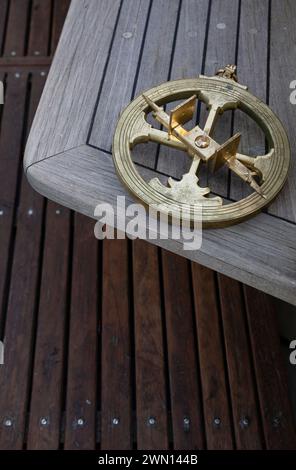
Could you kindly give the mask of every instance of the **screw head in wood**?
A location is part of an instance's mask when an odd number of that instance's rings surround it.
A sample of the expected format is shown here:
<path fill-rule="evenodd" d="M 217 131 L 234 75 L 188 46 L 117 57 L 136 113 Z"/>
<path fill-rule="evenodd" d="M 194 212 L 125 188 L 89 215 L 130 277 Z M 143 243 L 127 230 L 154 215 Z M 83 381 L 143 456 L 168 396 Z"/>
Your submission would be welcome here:
<path fill-rule="evenodd" d="M 49 423 L 49 418 L 47 417 L 42 417 L 41 416 L 40 421 L 41 426 L 47 426 Z"/>
<path fill-rule="evenodd" d="M 112 424 L 116 426 L 119 424 L 120 420 L 118 417 L 114 417 L 113 419 L 112 417 Z"/>
<path fill-rule="evenodd" d="M 221 419 L 219 417 L 215 417 L 213 421 L 215 427 L 219 427 L 221 424 Z"/>
<path fill-rule="evenodd" d="M 4 421 L 4 426 L 7 427 L 11 427 L 13 423 L 11 418 L 5 418 Z"/>
<path fill-rule="evenodd" d="M 280 416 L 275 416 L 272 421 L 272 423 L 274 427 L 278 427 L 280 425 L 281 421 L 281 420 Z"/>
<path fill-rule="evenodd" d="M 148 425 L 153 426 L 156 424 L 156 419 L 153 417 L 149 417 L 148 420 Z"/>
<path fill-rule="evenodd" d="M 85 424 L 85 420 L 82 418 L 78 418 L 77 421 L 77 425 L 81 427 Z"/>
<path fill-rule="evenodd" d="M 240 424 L 242 428 L 246 428 L 248 427 L 250 423 L 250 419 L 246 416 L 244 417 L 240 420 Z"/>

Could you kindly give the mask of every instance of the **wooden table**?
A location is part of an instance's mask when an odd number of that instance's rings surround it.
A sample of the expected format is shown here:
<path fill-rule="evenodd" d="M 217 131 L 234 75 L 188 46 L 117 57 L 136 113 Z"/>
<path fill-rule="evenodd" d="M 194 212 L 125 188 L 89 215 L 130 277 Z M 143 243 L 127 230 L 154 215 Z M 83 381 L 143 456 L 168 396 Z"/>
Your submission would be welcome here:
<path fill-rule="evenodd" d="M 27 145 L 24 165 L 28 179 L 35 189 L 51 199 L 93 218 L 95 206 L 100 202 L 115 203 L 116 196 L 126 194 L 114 171 L 111 155 L 112 138 L 120 112 L 141 91 L 167 80 L 197 76 L 200 72 L 212 76 L 218 67 L 230 63 L 237 63 L 240 82 L 248 85 L 251 92 L 268 103 L 281 119 L 289 136 L 292 153 L 292 163 L 287 184 L 280 195 L 267 211 L 246 222 L 227 228 L 204 231 L 202 248 L 197 251 L 183 251 L 181 243 L 174 240 L 153 241 L 158 245 L 296 305 L 296 251 L 295 236 L 296 204 L 295 131 L 296 107 L 289 102 L 290 82 L 295 79 L 294 58 L 295 29 L 292 20 L 296 14 L 296 3 L 291 0 L 273 0 L 270 15 L 268 1 L 241 1 L 232 0 L 230 9 L 227 0 L 218 0 L 211 3 L 207 0 L 157 0 L 152 2 L 145 0 L 73 0 Z M 185 161 L 177 158 L 172 150 L 162 149 L 157 153 L 148 149 L 136 158 L 139 171 L 146 174 L 179 176 L 184 173 Z M 225 116 L 221 136 L 239 129 L 248 135 L 245 144 L 258 152 L 266 146 L 263 137 L 248 119 L 240 116 L 234 118 Z M 210 183 L 215 193 L 231 200 L 239 199 L 245 190 L 240 183 L 223 172 Z"/>

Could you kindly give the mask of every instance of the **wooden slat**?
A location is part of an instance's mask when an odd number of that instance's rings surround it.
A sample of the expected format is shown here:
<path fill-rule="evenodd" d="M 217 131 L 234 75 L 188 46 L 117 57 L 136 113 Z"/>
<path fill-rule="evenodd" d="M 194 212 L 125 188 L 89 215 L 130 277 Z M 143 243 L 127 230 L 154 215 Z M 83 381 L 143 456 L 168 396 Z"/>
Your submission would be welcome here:
<path fill-rule="evenodd" d="M 252 288 L 245 286 L 245 297 L 252 349 L 255 367 L 256 377 L 266 445 L 267 449 L 295 449 L 296 443 L 295 426 L 293 420 L 292 408 L 289 401 L 288 394 L 286 370 L 284 367 L 280 344 L 274 307 L 272 298 Z"/>
<path fill-rule="evenodd" d="M 265 214 L 260 214 L 251 220 L 220 230 L 207 230 L 203 231 L 202 247 L 198 250 L 185 251 L 181 240 L 149 240 L 156 244 L 232 277 L 256 287 L 294 304 L 296 303 L 295 288 L 295 266 L 296 254 L 294 226 L 288 223 Z M 87 215 L 93 218 L 95 208 L 99 202 L 111 203 L 116 211 L 116 199 L 118 195 L 126 195 L 126 205 L 134 203 L 133 198 L 126 193 L 115 172 L 112 160 L 106 157 L 104 153 L 87 146 L 83 146 L 79 148 L 43 161 L 31 166 L 27 175 L 34 188 L 52 199 Z M 145 170 L 150 172 L 150 179 L 157 174 L 149 170 Z M 73 184 L 81 190 L 73 192 Z"/>
<path fill-rule="evenodd" d="M 263 0 L 254 8 L 253 1 L 242 2 L 241 8 L 238 44 L 238 57 L 237 61 L 238 71 L 238 79 L 241 84 L 247 85 L 250 92 L 266 102 L 267 72 L 268 36 L 268 24 L 269 4 L 268 0 Z M 233 133 L 240 132 L 242 135 L 240 147 L 240 151 L 247 154 L 254 155 L 265 155 L 265 136 L 256 123 L 244 113 L 236 111 L 234 115 L 234 129 Z M 230 197 L 236 200 L 241 199 L 251 193 L 251 189 L 242 180 L 231 173 L 231 178 Z"/>
<path fill-rule="evenodd" d="M 27 449 L 58 449 L 59 445 L 63 391 L 62 380 L 64 364 L 64 347 L 67 309 L 67 287 L 69 235 L 69 211 L 53 203 L 49 203 L 47 207 L 45 242 L 42 267 L 42 279 L 40 289 L 40 301 L 38 311 L 34 365 L 27 444 Z"/>
<path fill-rule="evenodd" d="M 42 132 L 38 135 L 42 142 L 35 147 L 36 141 L 29 138 L 27 148 L 31 148 L 31 162 L 37 161 L 53 153 L 58 153 L 86 142 L 96 100 L 103 75 L 106 61 L 109 55 L 109 50 L 119 10 L 120 0 L 100 0 L 98 9 L 98 2 L 94 0 L 89 1 L 81 0 L 72 2 L 67 19 L 65 28 L 61 37 L 60 50 L 65 50 L 65 58 L 57 55 L 51 69 L 51 76 L 53 80 L 48 80 L 46 86 L 47 93 L 41 98 L 39 109 L 46 108 L 51 110 L 46 119 L 47 124 L 43 129 L 44 115 L 37 110 L 34 123 Z M 62 128 L 66 141 L 62 141 L 60 132 L 56 132 L 56 128 Z M 70 115 L 79 126 L 79 131 L 72 132 L 75 126 L 73 119 L 69 120 Z M 85 58 L 89 61 L 90 69 L 82 63 Z M 65 105 L 68 112 L 59 113 Z M 89 36 L 85 32 L 94 31 Z M 77 28 L 77 32 L 73 36 L 73 31 Z M 83 124 L 79 121 L 83 115 Z M 68 60 L 72 64 L 69 68 Z M 77 54 L 79 50 L 81 55 Z"/>
<path fill-rule="evenodd" d="M 127 105 L 131 99 L 138 62 L 149 8 L 150 1 L 145 0 L 131 0 L 123 2 L 108 66 L 104 79 L 103 87 L 102 88 L 94 122 L 94 127 L 96 131 L 91 137 L 89 141 L 91 145 L 107 150 L 111 149 L 113 134 L 109 129 L 114 129 L 119 116 L 125 105 Z"/>
<path fill-rule="evenodd" d="M 166 396 L 165 369 L 165 364 L 162 323 L 161 301 L 158 252 L 157 248 L 141 240 L 136 240 L 133 244 L 133 286 L 135 330 L 136 381 L 137 425 L 137 448 L 142 450 L 153 449 L 168 449 L 168 422 Z M 149 419 L 155 418 L 155 424 L 151 425 Z"/>
<path fill-rule="evenodd" d="M 157 2 L 153 2 L 143 49 L 137 81 L 135 96 L 148 89 L 168 80 L 169 75 L 172 51 L 175 34 L 176 24 L 178 20 L 179 6 L 179 0 L 168 1 L 166 0 L 158 0 Z M 157 152 L 157 145 L 148 145 L 136 147 L 134 153 L 135 156 L 134 161 L 141 163 L 151 168 L 155 168 Z M 153 127 L 158 128 L 157 122 L 153 119 Z"/>
<path fill-rule="evenodd" d="M 1 389 L 6 391 L 0 395 L 0 448 L 5 449 L 22 449 L 24 439 L 30 380 L 31 358 L 32 354 L 34 321 L 36 306 L 36 293 L 38 289 L 39 255 L 41 236 L 41 223 L 43 206 L 42 199 L 32 191 L 24 180 L 20 192 L 20 203 L 18 211 L 16 236 L 14 246 L 14 255 L 11 270 L 11 279 L 9 289 L 9 296 L 5 328 L 5 363 L 0 370 L 0 377 Z M 14 81 L 15 77 L 9 77 L 6 106 L 11 108 L 14 120 L 9 127 L 13 130 L 17 145 L 19 145 L 20 136 L 18 136 L 24 117 L 24 103 L 26 95 L 27 76 L 23 76 L 18 82 L 18 87 Z M 32 89 L 29 117 L 29 125 L 32 120 L 43 84 L 44 77 L 40 77 L 41 83 L 33 84 Z M 18 159 L 18 150 L 14 146 L 12 137 L 7 143 L 7 147 L 1 151 L 1 159 L 4 159 L 4 155 L 8 156 L 17 173 Z M 12 187 L 15 188 L 15 174 L 9 171 L 8 176 Z M 2 185 L 6 180 L 5 176 L 1 176 Z M 7 99 L 11 91 L 13 98 Z M 11 150 L 15 150 L 15 154 L 9 154 Z M 6 165 L 9 169 L 10 164 L 6 161 Z"/>
<path fill-rule="evenodd" d="M 32 6 L 32 10 L 30 22 L 30 30 L 28 48 L 27 55 L 42 56 L 47 56 L 48 54 L 50 32 L 51 20 L 51 0 L 33 0 Z"/>
<path fill-rule="evenodd" d="M 97 361 L 98 315 L 98 297 L 100 290 L 98 275 L 98 243 L 94 235 L 94 222 L 90 219 L 80 215 L 75 215 L 75 222 L 72 278 L 69 344 L 66 407 L 65 449 L 95 449 L 96 437 L 97 383 L 97 377 L 100 367 Z"/>
<path fill-rule="evenodd" d="M 222 341 L 218 307 L 216 296 L 215 276 L 214 272 L 195 263 L 192 263 L 192 273 L 198 343 L 202 390 L 203 407 L 206 436 L 206 444 L 208 449 L 233 449 L 232 427 L 230 411 L 229 399 L 227 395 L 226 374 Z"/>
<path fill-rule="evenodd" d="M 249 450 L 262 448 L 261 426 L 258 410 L 258 405 L 256 397 L 256 384 L 253 372 L 250 347 L 248 341 L 248 335 L 244 309 L 244 301 L 240 284 L 236 281 L 222 275 L 218 275 L 223 328 L 226 350 L 226 359 L 231 397 L 235 436 L 236 448 L 241 449 Z"/>
<path fill-rule="evenodd" d="M 9 14 L 5 41 L 4 52 L 4 56 L 21 56 L 25 54 L 26 47 L 26 43 L 27 25 L 29 12 L 30 0 L 10 0 L 9 9 Z"/>
<path fill-rule="evenodd" d="M 196 76 L 201 73 L 202 69 L 203 52 L 205 39 L 207 18 L 209 4 L 209 0 L 204 0 L 197 2 L 194 0 L 189 0 L 182 3 L 177 33 L 171 73 L 169 79 L 189 78 Z M 182 152 L 174 150 L 161 145 L 157 165 L 157 170 L 175 177 L 179 177 L 188 170 L 190 162 L 186 154 Z"/>
<path fill-rule="evenodd" d="M 53 11 L 52 33 L 51 40 L 51 54 L 53 54 L 54 53 L 57 46 L 62 29 L 66 15 L 68 11 L 71 0 L 54 0 Z"/>
<path fill-rule="evenodd" d="M 1 309 L 4 300 L 6 276 L 8 266 L 14 210 L 14 205 L 16 196 L 18 175 L 22 146 L 26 93 L 28 76 L 24 73 L 18 78 L 13 74 L 8 75 L 6 81 L 5 103 L 2 116 L 0 146 L 0 178 L 1 182 L 0 191 L 0 206 L 1 214 L 0 237 L 1 248 L 0 255 L 0 289 Z M 3 311 L 0 315 L 3 316 Z"/>
<path fill-rule="evenodd" d="M 5 27 L 7 18 L 8 6 L 8 0 L 2 0 L 0 3 L 0 55 L 2 55 L 3 41 L 4 43 Z"/>
<path fill-rule="evenodd" d="M 237 32 L 239 27 L 238 22 L 238 14 L 239 0 L 232 1 L 230 6 L 228 0 L 213 0 L 211 10 L 207 47 L 206 51 L 205 68 L 204 73 L 209 76 L 213 76 L 218 68 L 222 67 L 228 64 L 234 64 L 236 61 L 236 44 Z M 213 175 L 208 171 L 207 182 L 201 178 L 200 185 L 208 185 L 214 193 L 221 195 L 223 197 L 227 197 L 228 193 L 228 185 L 229 169 L 225 166 Z M 213 137 L 219 142 L 223 143 L 230 137 L 232 128 L 232 114 L 228 111 L 220 118 L 221 122 L 219 127 L 217 124 L 216 132 L 213 133 Z M 201 119 L 204 120 L 204 114 Z"/>
<path fill-rule="evenodd" d="M 173 435 L 173 441 L 174 449 L 201 449 L 204 445 L 204 438 L 202 426 L 202 400 L 198 380 L 198 366 L 196 356 L 196 347 L 195 342 L 189 267 L 188 261 L 164 250 L 162 250 L 164 298 L 166 322 L 168 357 Z"/>
<path fill-rule="evenodd" d="M 101 381 L 101 449 L 125 450 L 132 448 L 131 411 L 131 348 L 129 302 L 128 247 L 127 240 L 105 240 L 103 244 L 103 272 L 102 313 L 102 331 L 101 362 L 102 366 Z"/>
<path fill-rule="evenodd" d="M 289 102 L 289 97 L 291 92 L 290 83 L 295 80 L 295 51 L 296 33 L 293 20 L 296 14 L 296 2 L 289 0 L 283 2 L 279 0 L 272 0 L 271 5 L 270 53 L 270 68 L 269 104 L 281 120 L 287 132 L 291 148 L 291 164 L 287 182 L 280 195 L 269 208 L 269 212 L 292 221 L 296 221 L 296 156 L 296 140 L 294 124 L 296 117 L 296 106 Z M 281 53 L 284 49 L 285 53 Z"/>

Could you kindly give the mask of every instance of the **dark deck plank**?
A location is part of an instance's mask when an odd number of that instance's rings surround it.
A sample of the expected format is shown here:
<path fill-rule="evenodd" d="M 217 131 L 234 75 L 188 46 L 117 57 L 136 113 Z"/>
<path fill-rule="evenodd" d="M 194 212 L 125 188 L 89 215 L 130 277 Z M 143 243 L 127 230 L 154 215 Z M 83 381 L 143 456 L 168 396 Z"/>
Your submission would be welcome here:
<path fill-rule="evenodd" d="M 5 317 L 5 342 L 8 346 L 6 351 L 5 364 L 1 367 L 0 376 L 1 389 L 6 391 L 0 395 L 0 445 L 1 449 L 21 449 L 24 443 L 25 435 L 27 408 L 30 398 L 29 393 L 30 387 L 31 361 L 34 338 L 33 333 L 36 309 L 36 293 L 38 289 L 39 267 L 39 254 L 41 238 L 42 199 L 32 191 L 27 182 L 24 181 L 21 188 L 20 203 L 17 216 L 17 229 L 13 247 L 13 258 L 11 262 L 11 270 L 8 305 Z M 14 119 L 10 126 L 10 130 L 13 129 L 17 146 L 21 146 L 21 138 L 23 130 L 24 108 L 27 91 L 27 75 L 23 74 L 18 80 L 13 76 L 9 78 L 6 104 L 7 108 L 13 115 Z M 12 145 L 13 139 L 8 141 L 5 151 L 1 150 L 1 160 L 5 154 L 11 163 L 6 162 L 6 167 L 10 169 L 6 177 L 1 176 L 1 181 L 10 183 L 12 189 L 9 197 L 13 197 L 10 203 L 13 207 L 14 201 L 16 180 L 19 161 L 19 150 Z M 36 85 L 32 90 L 29 114 L 29 125 L 32 120 L 41 91 L 42 85 Z M 15 150 L 15 154 L 9 154 L 9 149 Z M 11 91 L 13 98 L 7 99 Z M 6 186 L 7 194 L 10 194 Z"/>
<path fill-rule="evenodd" d="M 26 50 L 26 41 L 27 27 L 29 15 L 30 4 L 30 0 L 11 0 L 9 6 L 9 13 L 7 26 L 7 30 L 5 39 L 4 52 L 4 56 L 21 56 L 25 54 Z"/>
<path fill-rule="evenodd" d="M 72 278 L 69 342 L 67 366 L 66 424 L 65 429 L 65 449 L 94 449 L 96 444 L 97 385 L 97 377 L 99 373 L 99 368 L 97 351 L 99 330 L 98 325 L 98 297 L 100 293 L 100 280 L 98 274 L 98 243 L 93 234 L 93 222 L 87 218 L 77 214 L 75 216 Z M 80 276 L 83 271 L 84 275 Z"/>
<path fill-rule="evenodd" d="M 53 55 L 56 49 L 62 29 L 66 15 L 68 11 L 71 0 L 54 0 L 53 9 L 53 20 L 52 24 L 51 45 L 51 54 Z"/>
<path fill-rule="evenodd" d="M 271 297 L 255 289 L 245 286 L 245 297 L 254 363 L 261 411 L 263 422 L 263 427 L 266 445 L 267 449 L 296 449 L 296 443 L 295 425 L 293 417 L 291 405 L 289 401 L 287 382 L 287 371 L 283 366 L 283 359 L 281 351 L 274 304 Z"/>
<path fill-rule="evenodd" d="M 32 6 L 32 10 L 30 22 L 30 31 L 28 43 L 28 55 L 37 56 L 47 56 L 48 54 L 50 36 L 51 16 L 51 10 L 52 4 L 51 0 L 33 0 Z M 39 27 L 42 23 L 42 28 Z"/>
<path fill-rule="evenodd" d="M 69 211 L 49 202 L 46 213 L 46 228 L 42 268 L 42 277 L 40 289 L 40 298 L 38 312 L 34 360 L 29 423 L 28 427 L 27 448 L 32 450 L 43 449 L 58 449 L 60 440 L 60 428 L 62 416 L 62 407 L 63 393 L 62 380 L 65 363 L 64 347 L 67 310 L 68 254 L 69 246 Z"/>
<path fill-rule="evenodd" d="M 2 0 L 0 4 L 0 56 L 2 55 L 3 43 L 4 43 L 5 29 L 7 17 L 8 9 L 8 0 Z"/>
<path fill-rule="evenodd" d="M 162 250 L 162 262 L 164 297 L 164 303 L 165 307 L 169 374 L 174 449 L 178 450 L 185 449 L 199 449 L 204 447 L 204 437 L 202 425 L 202 401 L 198 378 L 198 366 L 196 354 L 196 349 L 190 283 L 190 274 L 188 261 L 176 255 Z"/>
<path fill-rule="evenodd" d="M 221 333 L 221 327 L 219 317 L 219 303 L 216 297 L 215 272 L 194 263 L 192 266 L 192 274 L 193 286 L 198 344 L 202 391 L 203 408 L 206 436 L 206 443 L 207 449 L 232 449 L 234 446 L 232 425 L 230 411 L 230 406 L 227 388 L 225 366 L 223 348 L 223 339 Z"/>
<path fill-rule="evenodd" d="M 24 73 L 18 78 L 13 74 L 8 74 L 6 81 L 5 103 L 2 115 L 0 143 L 0 177 L 1 181 L 0 192 L 1 217 L 0 234 L 1 251 L 0 254 L 0 297 L 2 309 L 4 305 L 4 299 L 6 288 L 6 278 L 8 266 L 14 214 L 14 207 L 16 199 L 17 188 L 21 154 L 22 149 L 26 99 L 28 75 Z M 1 311 L 1 318 L 3 314 Z"/>
<path fill-rule="evenodd" d="M 166 367 L 163 337 L 161 296 L 160 285 L 158 252 L 157 248 L 141 240 L 133 242 L 133 285 L 135 333 L 136 381 L 137 425 L 137 445 L 139 449 L 148 450 L 167 449 L 169 440 L 168 431 L 168 419 L 166 393 Z M 155 425 L 150 425 L 150 418 L 156 419 Z"/>
<path fill-rule="evenodd" d="M 103 244 L 103 277 L 102 308 L 101 353 L 101 445 L 101 449 L 119 449 L 124 450 L 132 448 L 132 431 L 131 427 L 132 411 L 131 366 L 131 346 L 130 323 L 129 298 L 128 245 L 127 240 L 105 240 Z"/>
<path fill-rule="evenodd" d="M 262 0 L 255 9 L 252 2 L 242 2 L 240 17 L 240 24 L 238 42 L 238 56 L 237 60 L 238 72 L 238 79 L 241 84 L 247 85 L 250 92 L 264 101 L 266 101 L 267 95 L 267 72 L 268 50 L 268 32 L 269 4 L 268 0 Z M 240 151 L 247 154 L 254 155 L 265 155 L 265 137 L 259 126 L 244 113 L 240 112 L 235 112 L 234 117 L 234 132 L 242 132 Z M 242 180 L 232 173 L 231 175 L 230 196 L 233 200 L 238 200 L 250 194 L 251 192 L 247 185 Z"/>
<path fill-rule="evenodd" d="M 236 448 L 241 449 L 262 449 L 263 445 L 262 438 L 261 422 L 258 407 L 256 392 L 256 383 L 253 372 L 250 347 L 248 340 L 248 332 L 246 326 L 244 301 L 240 284 L 236 281 L 222 275 L 218 275 L 221 309 L 225 347 L 225 357 L 227 365 L 235 435 Z"/>

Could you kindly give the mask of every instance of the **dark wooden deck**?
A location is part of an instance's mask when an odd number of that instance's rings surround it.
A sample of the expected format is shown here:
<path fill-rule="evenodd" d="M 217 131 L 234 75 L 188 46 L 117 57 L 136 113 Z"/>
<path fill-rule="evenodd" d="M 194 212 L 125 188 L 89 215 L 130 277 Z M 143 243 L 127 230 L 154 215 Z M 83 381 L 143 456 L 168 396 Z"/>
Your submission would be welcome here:
<path fill-rule="evenodd" d="M 273 299 L 258 291 L 142 241 L 131 242 L 126 240 L 97 242 L 93 236 L 94 222 L 44 199 L 29 187 L 22 173 L 22 158 L 25 141 L 39 100 L 68 5 L 69 0 L 0 0 L 0 77 L 5 83 L 5 104 L 1 112 L 0 161 L 0 292 L 1 302 L 0 333 L 5 342 L 5 364 L 0 367 L 0 449 L 88 449 L 92 448 L 113 449 L 197 449 L 262 449 L 295 448 L 295 432 L 275 316 Z"/>

